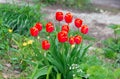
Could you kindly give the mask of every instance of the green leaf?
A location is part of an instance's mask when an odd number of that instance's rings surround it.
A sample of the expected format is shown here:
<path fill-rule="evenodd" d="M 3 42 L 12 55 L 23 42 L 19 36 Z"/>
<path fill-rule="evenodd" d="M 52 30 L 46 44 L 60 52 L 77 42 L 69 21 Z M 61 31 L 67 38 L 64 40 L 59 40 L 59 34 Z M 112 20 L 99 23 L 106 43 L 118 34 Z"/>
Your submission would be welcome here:
<path fill-rule="evenodd" d="M 3 66 L 4 65 L 0 64 L 0 71 L 3 70 Z"/>
<path fill-rule="evenodd" d="M 88 50 L 90 46 L 91 46 L 93 45 L 89 45 L 84 48 L 80 58 L 81 59 L 84 57 Z"/>
<path fill-rule="evenodd" d="M 38 68 L 38 65 L 37 65 L 34 72 L 31 77 L 31 79 L 37 79 L 42 76 L 47 74 L 48 68 L 49 67 L 45 66 L 40 68 Z"/>
<path fill-rule="evenodd" d="M 115 32 L 116 34 L 120 35 L 120 28 L 118 29 L 116 29 Z"/>
<path fill-rule="evenodd" d="M 108 26 L 108 27 L 114 30 L 115 29 L 117 28 L 117 25 L 113 24 L 111 25 Z"/>
<path fill-rule="evenodd" d="M 83 39 L 91 41 L 95 41 L 96 39 L 95 38 L 88 35 L 84 35 Z"/>
<path fill-rule="evenodd" d="M 57 60 L 53 58 L 49 55 L 47 57 L 49 61 L 50 62 L 52 62 L 50 63 L 58 69 L 56 72 L 59 70 L 61 72 L 63 72 L 64 71 L 61 61 L 58 62 Z"/>
<path fill-rule="evenodd" d="M 10 51 L 13 52 L 18 52 L 18 49 L 12 48 L 10 48 Z"/>
<path fill-rule="evenodd" d="M 55 79 L 61 79 L 61 74 L 59 73 L 57 73 L 57 78 Z"/>
<path fill-rule="evenodd" d="M 73 71 L 69 71 L 68 73 L 67 71 L 67 79 L 73 79 Z"/>
<path fill-rule="evenodd" d="M 47 74 L 46 79 L 49 79 L 49 74 L 51 73 L 53 66 L 50 66 L 48 69 L 48 70 Z"/>
<path fill-rule="evenodd" d="M 74 77 L 76 78 L 72 78 L 75 79 L 83 79 L 80 77 Z"/>

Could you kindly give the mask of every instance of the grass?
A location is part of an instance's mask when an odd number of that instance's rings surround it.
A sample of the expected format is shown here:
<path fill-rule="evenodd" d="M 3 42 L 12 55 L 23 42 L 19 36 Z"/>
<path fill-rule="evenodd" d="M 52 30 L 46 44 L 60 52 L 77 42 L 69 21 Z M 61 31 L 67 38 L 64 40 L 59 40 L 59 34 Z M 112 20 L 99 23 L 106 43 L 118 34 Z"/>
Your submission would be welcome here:
<path fill-rule="evenodd" d="M 33 26 L 33 24 L 42 20 L 42 16 L 40 10 L 41 6 L 40 8 L 40 5 L 37 5 L 31 6 L 27 4 L 28 5 L 23 5 L 11 4 L 13 5 L 9 4 L 0 4 L 0 11 L 1 9 L 0 13 L 1 21 L 3 21 L 3 24 L 8 27 L 12 29 L 13 29 L 14 32 L 21 34 L 28 35 L 29 28 L 32 26 Z"/>
<path fill-rule="evenodd" d="M 70 8 L 79 10 L 83 11 L 87 10 L 88 11 L 95 11 L 95 10 L 92 5 L 91 2 L 91 0 L 36 0 L 32 2 L 39 3 L 37 2 L 44 4 L 48 6 L 50 5 L 54 6 L 52 5 L 57 6 L 58 6 L 62 8 L 69 8 L 70 10 Z"/>

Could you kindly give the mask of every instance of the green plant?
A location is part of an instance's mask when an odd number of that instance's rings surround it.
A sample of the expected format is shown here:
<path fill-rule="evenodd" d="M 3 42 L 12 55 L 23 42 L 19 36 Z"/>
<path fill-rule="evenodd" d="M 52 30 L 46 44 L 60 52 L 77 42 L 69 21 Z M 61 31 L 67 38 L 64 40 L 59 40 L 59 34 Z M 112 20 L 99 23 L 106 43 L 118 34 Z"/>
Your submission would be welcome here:
<path fill-rule="evenodd" d="M 65 20 L 67 24 L 62 26 L 61 28 L 59 24 L 59 26 L 55 28 L 53 24 L 54 23 L 48 22 L 46 25 L 46 32 L 44 33 L 45 35 L 42 41 L 41 47 L 43 48 L 41 49 L 40 49 L 34 45 L 32 48 L 38 59 L 36 59 L 36 64 L 35 69 L 30 78 L 32 79 L 37 78 L 44 79 L 44 78 L 48 79 L 52 78 L 53 79 L 73 79 L 74 71 L 76 70 L 75 65 L 82 63 L 84 57 L 87 52 L 88 48 L 92 45 L 87 45 L 83 44 L 82 40 L 84 40 L 81 38 L 85 36 L 83 35 L 88 33 L 88 26 L 83 24 L 83 26 L 82 27 L 80 22 L 77 23 L 80 24 L 81 27 L 79 27 L 78 29 L 79 31 L 79 28 L 82 28 L 80 31 L 76 33 L 76 32 L 72 34 L 69 25 L 72 21 L 73 20 L 72 15 L 71 13 L 66 13 L 65 18 Z M 36 38 L 39 34 L 39 32 L 43 32 L 38 30 L 37 30 L 39 26 L 35 24 L 35 26 L 31 27 L 30 30 L 30 34 L 34 37 Z M 64 19 L 60 19 L 64 16 L 62 14 L 62 16 L 58 14 L 59 15 L 55 16 L 59 18 L 55 19 L 59 21 L 59 23 Z M 58 29 L 61 32 L 57 32 Z M 71 37 L 71 35 L 73 39 L 70 39 Z M 72 32 L 74 32 L 73 30 Z M 62 17 L 59 17 L 60 16 Z M 81 34 L 80 32 L 81 31 Z M 41 33 L 40 34 L 41 36 Z M 68 40 L 69 39 L 69 42 Z"/>
<path fill-rule="evenodd" d="M 109 27 L 113 29 L 114 33 L 114 37 L 113 38 L 109 38 L 103 41 L 104 48 L 103 46 L 103 48 L 105 52 L 105 56 L 109 58 L 114 58 L 114 60 L 117 56 L 117 53 L 120 53 L 120 35 L 119 37 L 120 33 L 120 25 L 110 25 Z"/>
<path fill-rule="evenodd" d="M 112 63 L 108 63 L 110 64 L 106 66 L 107 63 L 106 62 L 104 63 L 105 60 L 100 60 L 99 57 L 98 57 L 95 55 L 90 55 L 88 54 L 83 60 L 84 63 L 82 63 L 79 65 L 78 66 L 76 71 L 73 73 L 77 74 L 75 75 L 76 79 L 81 79 L 79 78 L 86 79 L 97 79 L 95 78 L 99 79 L 103 78 L 101 79 L 117 79 L 118 77 L 119 72 L 116 72 L 120 70 L 118 68 L 118 70 L 113 68 L 113 67 L 109 65 Z"/>
<path fill-rule="evenodd" d="M 95 78 L 100 79 L 102 78 L 103 79 L 115 79 L 115 77 L 113 73 L 111 72 L 113 71 L 111 71 L 106 68 L 99 66 L 93 66 L 89 67 L 89 69 L 87 71 L 87 72 L 89 75 L 89 79 L 97 79 Z"/>
<path fill-rule="evenodd" d="M 3 65 L 0 64 L 0 72 L 3 68 Z"/>
<path fill-rule="evenodd" d="M 19 69 L 21 71 L 25 71 L 25 70 L 28 66 L 36 64 L 33 62 L 36 60 L 38 60 L 38 57 L 36 52 L 34 51 L 36 54 L 33 53 L 33 49 L 34 49 L 33 47 L 35 46 L 40 47 L 39 42 L 37 41 L 35 42 L 35 39 L 33 42 L 33 38 L 25 37 L 25 36 L 14 33 L 12 39 L 12 45 L 11 43 L 12 47 L 10 48 L 11 56 L 10 54 L 10 59 L 12 64 L 15 69 Z M 41 59 L 40 56 L 39 54 L 39 59 Z M 38 48 L 37 48 L 36 49 L 40 49 Z M 36 51 L 39 53 L 37 50 Z M 33 43 L 34 41 L 35 43 Z"/>
<path fill-rule="evenodd" d="M 12 30 L 12 29 L 9 28 L 1 23 L 0 24 L 0 30 L 1 28 L 0 33 L 0 43 L 1 41 L 0 46 L 0 53 L 1 57 L 5 55 L 5 53 L 7 53 L 9 51 L 11 39 L 12 37 L 12 32 L 11 34 Z"/>
<path fill-rule="evenodd" d="M 67 6 L 67 7 L 75 7 L 75 8 L 78 8 L 78 7 L 80 8 L 83 9 L 83 8 L 86 9 L 86 8 L 89 8 L 91 0 L 76 0 L 76 1 L 75 0 L 59 0 L 59 1 L 58 0 L 39 0 L 40 2 L 42 2 L 42 3 L 47 3 L 47 4 L 60 4 L 60 5 Z M 37 0 L 38 1 L 38 0 Z"/>
<path fill-rule="evenodd" d="M 119 79 L 120 77 L 120 68 L 116 68 L 118 69 L 115 69 L 114 74 L 116 78 L 117 79 Z"/>
<path fill-rule="evenodd" d="M 88 77 L 89 79 L 89 74 L 87 72 L 88 69 L 93 66 L 98 66 L 103 64 L 104 63 L 100 60 L 99 59 L 99 58 L 95 56 L 97 55 L 90 55 L 92 56 L 88 55 L 85 57 L 84 58 L 82 61 L 82 63 L 78 64 L 78 66 L 76 70 L 74 71 L 75 75 L 75 77 L 79 77 L 87 79 Z"/>
<path fill-rule="evenodd" d="M 4 25 L 9 27 L 9 28 L 13 29 L 14 32 L 21 34 L 28 35 L 29 30 L 30 26 L 36 22 L 37 22 L 41 21 L 42 17 L 40 10 L 40 5 L 36 5 L 32 6 L 27 4 L 28 5 L 24 5 L 10 4 L 0 4 L 0 11 L 1 9 L 0 14 L 0 16 L 3 21 L 3 23 Z"/>

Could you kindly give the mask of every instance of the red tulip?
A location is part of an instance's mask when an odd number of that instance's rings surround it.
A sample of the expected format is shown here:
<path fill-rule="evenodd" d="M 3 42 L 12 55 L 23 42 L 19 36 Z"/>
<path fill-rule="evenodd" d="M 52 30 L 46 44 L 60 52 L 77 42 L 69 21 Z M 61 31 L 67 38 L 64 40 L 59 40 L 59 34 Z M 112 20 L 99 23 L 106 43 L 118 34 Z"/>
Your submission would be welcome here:
<path fill-rule="evenodd" d="M 77 18 L 78 19 L 75 19 L 74 23 L 77 28 L 80 28 L 82 24 L 83 21 L 81 19 Z"/>
<path fill-rule="evenodd" d="M 58 41 L 62 43 L 66 42 L 68 40 L 67 33 L 66 31 L 62 31 L 58 33 Z"/>
<path fill-rule="evenodd" d="M 69 43 L 72 45 L 75 43 L 74 38 L 73 36 L 69 38 Z"/>
<path fill-rule="evenodd" d="M 39 31 L 36 27 L 32 27 L 31 29 L 30 27 L 30 34 L 35 37 L 38 36 L 39 32 Z"/>
<path fill-rule="evenodd" d="M 62 31 L 66 31 L 68 34 L 69 30 L 69 26 L 67 25 L 63 25 L 62 27 Z"/>
<path fill-rule="evenodd" d="M 70 13 L 66 13 L 65 18 L 66 23 L 71 23 L 73 18 L 72 14 Z"/>
<path fill-rule="evenodd" d="M 82 25 L 81 29 L 81 33 L 86 34 L 88 33 L 88 26 L 86 25 Z"/>
<path fill-rule="evenodd" d="M 56 12 L 56 20 L 61 21 L 63 20 L 63 13 L 61 12 Z"/>
<path fill-rule="evenodd" d="M 50 33 L 54 31 L 54 27 L 52 23 L 50 22 L 49 21 L 46 25 L 46 31 Z"/>
<path fill-rule="evenodd" d="M 38 22 L 38 24 L 37 22 L 35 26 L 40 32 L 42 29 L 42 24 Z"/>
<path fill-rule="evenodd" d="M 50 48 L 50 42 L 49 44 L 48 40 L 43 40 L 42 43 L 42 49 L 47 50 Z"/>
<path fill-rule="evenodd" d="M 75 36 L 74 40 L 76 44 L 80 44 L 82 41 L 82 37 L 78 35 L 76 36 Z"/>

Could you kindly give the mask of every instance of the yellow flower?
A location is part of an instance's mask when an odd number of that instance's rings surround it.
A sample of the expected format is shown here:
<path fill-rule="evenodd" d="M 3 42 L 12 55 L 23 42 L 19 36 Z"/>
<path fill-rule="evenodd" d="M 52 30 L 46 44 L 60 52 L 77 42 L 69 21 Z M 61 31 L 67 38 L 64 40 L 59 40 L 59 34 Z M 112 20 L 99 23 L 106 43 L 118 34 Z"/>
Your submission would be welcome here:
<path fill-rule="evenodd" d="M 27 46 L 27 43 L 25 42 L 24 41 L 23 46 Z"/>
<path fill-rule="evenodd" d="M 30 40 L 26 43 L 28 44 L 32 44 L 33 42 L 33 40 Z"/>
<path fill-rule="evenodd" d="M 8 32 L 12 33 L 13 30 L 12 29 L 8 29 Z"/>
<path fill-rule="evenodd" d="M 71 45 L 71 48 L 74 48 L 75 46 L 75 44 Z"/>

